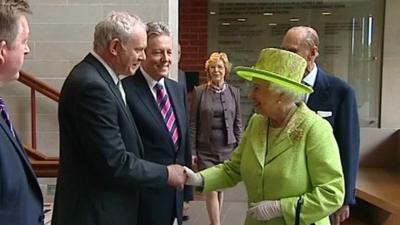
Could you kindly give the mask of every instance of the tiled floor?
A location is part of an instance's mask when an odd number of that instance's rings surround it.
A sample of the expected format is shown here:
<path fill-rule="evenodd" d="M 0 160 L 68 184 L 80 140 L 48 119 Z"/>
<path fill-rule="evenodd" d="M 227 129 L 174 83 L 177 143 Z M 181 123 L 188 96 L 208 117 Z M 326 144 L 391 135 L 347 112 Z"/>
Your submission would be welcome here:
<path fill-rule="evenodd" d="M 243 225 L 244 223 L 247 207 L 247 198 L 244 186 L 240 184 L 233 188 L 227 189 L 223 192 L 225 193 L 224 198 L 225 199 L 222 212 L 221 219 L 221 225 Z M 195 198 L 197 200 L 190 202 L 189 215 L 189 220 L 183 223 L 185 225 L 209 225 L 209 221 L 204 199 L 203 195 L 197 194 Z M 46 195 L 47 192 L 45 192 L 45 198 L 48 202 L 52 202 L 54 195 Z M 50 223 L 51 216 L 51 212 L 46 214 L 46 225 Z M 43 190 L 47 190 L 46 189 L 43 185 Z"/>
<path fill-rule="evenodd" d="M 244 225 L 245 214 L 247 207 L 247 203 L 239 202 L 231 202 L 225 201 L 223 208 L 221 217 L 221 221 L 222 225 Z M 204 201 L 194 201 L 190 203 L 189 214 L 189 220 L 183 223 L 185 225 L 208 225 L 209 221 Z"/>
<path fill-rule="evenodd" d="M 247 207 L 247 199 L 243 185 L 238 185 L 237 187 L 225 190 L 225 199 L 221 216 L 221 225 L 243 225 L 244 223 Z M 190 202 L 189 215 L 189 220 L 183 223 L 185 225 L 209 225 L 209 220 L 204 200 L 198 200 Z M 202 196 L 197 196 L 196 199 L 202 199 Z"/>

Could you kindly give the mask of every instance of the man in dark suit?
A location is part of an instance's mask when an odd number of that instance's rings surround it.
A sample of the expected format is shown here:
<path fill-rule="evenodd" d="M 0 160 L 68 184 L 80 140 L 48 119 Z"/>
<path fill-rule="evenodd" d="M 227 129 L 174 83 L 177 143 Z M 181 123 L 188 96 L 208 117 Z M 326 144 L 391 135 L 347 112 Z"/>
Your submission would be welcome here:
<path fill-rule="evenodd" d="M 32 167 L 15 130 L 12 125 L 6 106 L 2 98 L 0 96 L 0 198 L 0 224 L 5 225 L 42 225 L 44 220 L 43 207 L 43 200 L 41 191 Z M 11 81 L 19 79 L 19 71 L 24 61 L 24 55 L 29 53 L 30 50 L 27 44 L 29 35 L 29 28 L 27 16 L 30 12 L 29 4 L 23 0 L 0 0 L 0 87 Z"/>
<path fill-rule="evenodd" d="M 191 167 L 191 155 L 189 142 L 188 123 L 186 107 L 186 93 L 183 86 L 172 80 L 167 77 L 170 69 L 172 56 L 172 38 L 169 29 L 165 24 L 159 23 L 147 23 L 148 44 L 145 51 L 147 57 L 135 75 L 128 77 L 123 80 L 123 84 L 126 91 L 127 103 L 137 124 L 140 135 L 143 141 L 145 151 L 144 156 L 145 159 L 153 162 L 166 165 L 174 163 Z M 156 187 L 154 188 L 144 188 L 141 192 L 139 223 L 145 225 L 161 225 L 182 224 L 182 212 L 183 200 L 187 201 L 192 199 L 192 187 L 187 187 L 182 191 L 171 188 L 165 188 L 161 189 Z"/>
<path fill-rule="evenodd" d="M 67 78 L 62 88 L 59 105 L 60 145 L 60 164 L 52 223 L 54 225 L 134 225 L 139 224 L 137 220 L 139 208 L 139 190 L 143 187 L 156 187 L 162 189 L 175 189 L 167 184 L 181 188 L 186 179 L 181 165 L 157 164 L 143 160 L 143 146 L 134 121 L 125 102 L 125 94 L 118 75 L 123 74 L 133 74 L 141 63 L 146 58 L 144 51 L 147 41 L 145 25 L 137 17 L 124 12 L 111 12 L 105 19 L 96 25 L 94 37 L 94 51 L 89 54 L 77 65 L 73 69 Z"/>
<path fill-rule="evenodd" d="M 329 121 L 333 128 L 334 134 L 339 147 L 343 171 L 345 178 L 345 199 L 342 207 L 336 211 L 333 217 L 334 223 L 337 225 L 346 220 L 350 215 L 349 205 L 355 204 L 355 192 L 356 182 L 359 160 L 359 129 L 358 110 L 354 91 L 349 85 L 340 79 L 324 71 L 315 64 L 315 60 L 318 55 L 319 38 L 317 33 L 313 28 L 302 26 L 298 26 L 288 30 L 283 39 L 282 46 L 285 49 L 296 53 L 303 57 L 307 62 L 306 74 L 303 81 L 313 88 L 315 91 L 304 99 L 308 107 L 324 118 Z"/>

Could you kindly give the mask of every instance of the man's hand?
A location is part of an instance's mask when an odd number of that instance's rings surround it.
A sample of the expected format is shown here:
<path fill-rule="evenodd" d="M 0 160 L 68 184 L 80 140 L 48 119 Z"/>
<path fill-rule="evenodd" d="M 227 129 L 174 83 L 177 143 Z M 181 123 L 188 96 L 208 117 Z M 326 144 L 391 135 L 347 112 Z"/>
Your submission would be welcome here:
<path fill-rule="evenodd" d="M 187 178 L 186 185 L 199 186 L 203 186 L 203 178 L 199 173 L 195 173 L 190 169 L 185 166 L 184 169 L 187 176 Z"/>
<path fill-rule="evenodd" d="M 183 166 L 175 164 L 167 166 L 168 172 L 168 184 L 175 187 L 180 190 L 183 190 L 184 186 L 185 183 L 187 178 Z"/>
<path fill-rule="evenodd" d="M 350 215 L 350 210 L 349 205 L 343 205 L 342 207 L 337 210 L 334 214 L 335 218 L 335 225 L 340 225 L 340 223 L 341 223 L 348 219 Z"/>
<path fill-rule="evenodd" d="M 270 201 L 267 200 L 256 203 L 251 203 L 251 208 L 247 210 L 247 215 L 248 215 L 254 218 L 259 221 L 267 221 L 272 219 L 278 217 L 282 216 L 281 211 L 280 202 L 278 201 Z"/>

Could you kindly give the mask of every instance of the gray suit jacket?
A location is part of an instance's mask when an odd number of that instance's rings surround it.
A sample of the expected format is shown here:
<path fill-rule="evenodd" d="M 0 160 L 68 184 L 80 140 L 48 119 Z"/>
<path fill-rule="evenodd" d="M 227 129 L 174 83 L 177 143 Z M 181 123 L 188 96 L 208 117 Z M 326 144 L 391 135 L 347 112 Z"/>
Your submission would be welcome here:
<path fill-rule="evenodd" d="M 192 147 L 192 154 L 196 154 L 197 146 L 198 143 L 210 143 L 210 135 L 212 128 L 213 111 L 209 109 L 212 103 L 211 94 L 211 90 L 208 89 L 207 84 L 204 84 L 199 86 L 195 87 L 193 94 L 190 120 L 190 124 Z M 226 94 L 222 95 L 222 102 L 224 110 L 225 125 L 227 137 L 227 144 L 231 144 L 238 143 L 242 134 L 242 127 L 240 109 L 240 93 L 238 88 L 228 85 L 228 87 L 225 91 Z"/>

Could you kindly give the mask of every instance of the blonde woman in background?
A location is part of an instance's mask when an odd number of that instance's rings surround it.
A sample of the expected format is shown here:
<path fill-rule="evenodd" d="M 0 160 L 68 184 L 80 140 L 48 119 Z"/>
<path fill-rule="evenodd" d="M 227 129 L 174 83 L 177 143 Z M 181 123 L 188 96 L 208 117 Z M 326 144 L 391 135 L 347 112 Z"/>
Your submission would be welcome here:
<path fill-rule="evenodd" d="M 239 89 L 234 87 L 226 82 L 231 69 L 231 65 L 226 54 L 222 52 L 213 52 L 205 64 L 205 70 L 207 75 L 208 83 L 195 87 L 191 111 L 190 122 L 192 149 L 192 153 L 194 156 L 194 163 L 197 163 L 200 170 L 216 165 L 230 158 L 232 152 L 239 142 L 242 132 L 242 127 L 240 109 L 240 96 Z M 206 198 L 206 205 L 211 225 L 220 225 L 220 215 L 223 203 L 223 192 L 220 190 L 207 193 Z"/>

